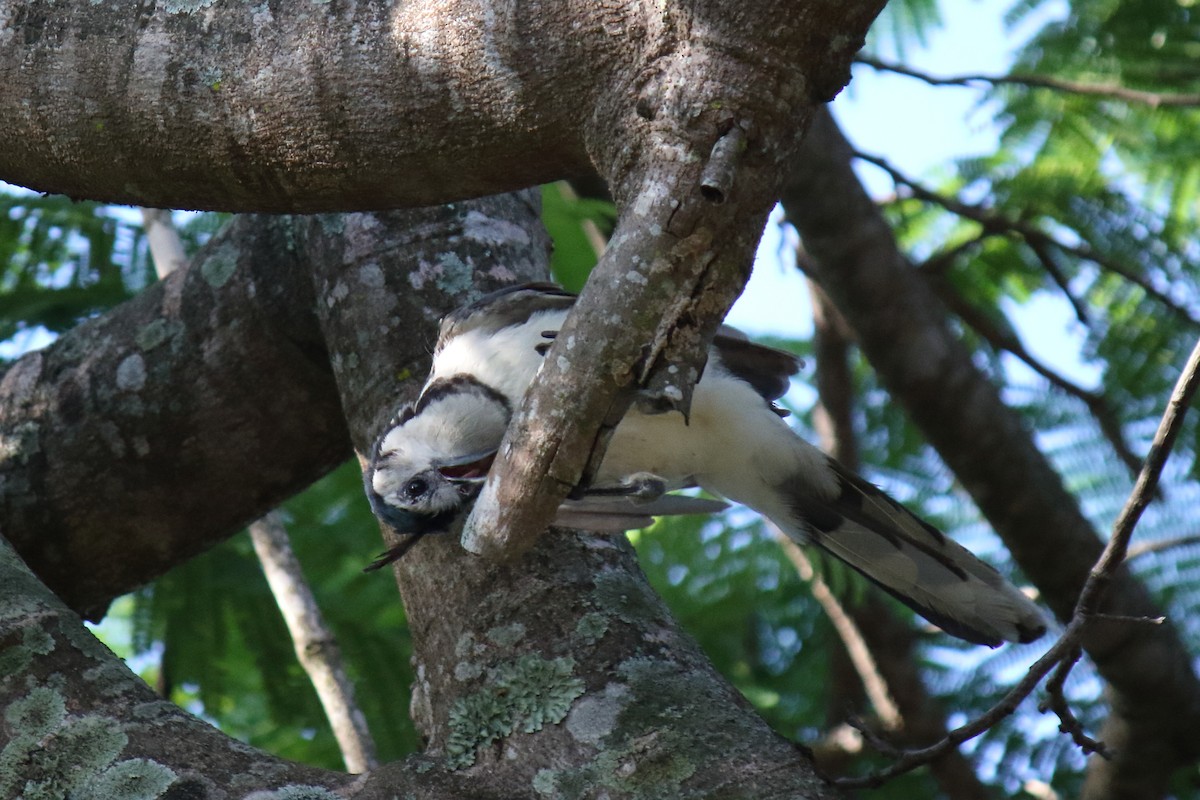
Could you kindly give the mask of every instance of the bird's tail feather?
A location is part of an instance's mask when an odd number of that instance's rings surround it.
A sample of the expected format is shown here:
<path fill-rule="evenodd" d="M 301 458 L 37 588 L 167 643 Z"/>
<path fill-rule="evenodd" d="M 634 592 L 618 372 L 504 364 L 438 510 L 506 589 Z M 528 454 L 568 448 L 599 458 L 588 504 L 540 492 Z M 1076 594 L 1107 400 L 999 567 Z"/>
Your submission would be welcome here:
<path fill-rule="evenodd" d="M 1040 637 L 1046 629 L 1044 618 L 1036 606 L 989 565 L 890 498 L 886 494 L 831 460 L 840 485 L 840 494 L 832 500 L 821 500 L 805 487 L 789 492 L 792 507 L 802 521 L 803 537 L 843 561 L 945 631 L 966 640 L 995 647 L 1003 641 L 1028 642 Z"/>

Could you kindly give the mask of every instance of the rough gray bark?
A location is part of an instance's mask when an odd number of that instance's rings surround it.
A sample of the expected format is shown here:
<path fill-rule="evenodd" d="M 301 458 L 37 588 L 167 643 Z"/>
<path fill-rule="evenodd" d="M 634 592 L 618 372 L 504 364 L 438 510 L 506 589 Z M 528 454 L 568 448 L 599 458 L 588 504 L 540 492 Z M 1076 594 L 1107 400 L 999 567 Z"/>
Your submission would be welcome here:
<path fill-rule="evenodd" d="M 828 99 L 849 80 L 849 62 L 879 4 L 764 0 L 732 6 L 712 0 L 615 4 L 580 0 L 526 3 L 509 0 L 350 0 L 334 3 L 243 3 L 230 0 L 179 0 L 131 5 L 74 0 L 3 0 L 0 4 L 0 113 L 6 124 L 6 146 L 0 150 L 0 179 L 44 191 L 152 207 L 313 212 L 425 205 L 508 190 L 590 171 L 600 149 L 609 165 L 622 157 L 623 118 L 635 101 L 650 109 L 667 93 L 702 87 L 736 109 L 735 85 L 701 75 L 746 40 L 738 32 L 763 34 L 737 60 L 759 60 L 753 82 L 769 92 L 782 77 L 810 99 Z M 661 83 L 664 63 L 692 61 L 690 86 Z"/>
<path fill-rule="evenodd" d="M 44 350 L 27 355 L 9 367 L 0 381 L 0 429 L 7 457 L 0 463 L 0 518 L 4 534 L 51 589 L 86 618 L 99 619 L 110 601 L 232 533 L 345 460 L 351 450 L 324 347 L 314 320 L 312 287 L 282 219 L 245 220 L 215 237 L 192 268 L 173 275 L 108 314 L 81 324 Z"/>
<path fill-rule="evenodd" d="M 950 334 L 944 309 L 898 250 L 890 229 L 850 169 L 851 151 L 829 114 L 822 114 L 804 143 L 784 199 L 789 218 L 796 224 L 813 259 L 812 272 L 855 331 L 856 339 L 884 382 L 955 473 L 1059 618 L 1068 618 L 1102 544 L 1016 414 L 1004 406 L 995 387 L 973 366 L 968 351 Z M 1111 711 L 1101 736 L 1117 754 L 1113 762 L 1093 759 L 1089 769 L 1088 797 L 1161 797 L 1173 770 L 1200 756 L 1194 731 L 1200 722 L 1200 685 L 1176 630 L 1169 622 L 1160 626 L 1098 623 L 1085 635 L 1085 647 L 1108 683 Z M 1107 593 L 1104 611 L 1114 614 L 1153 617 L 1161 615 L 1138 582 L 1122 569 Z"/>
<path fill-rule="evenodd" d="M 620 213 L 614 235 L 515 415 L 491 473 L 464 532 L 463 541 L 470 551 L 509 558 L 531 545 L 531 534 L 546 526 L 560 500 L 585 477 L 589 461 L 596 464 L 610 432 L 633 398 L 687 413 L 692 385 L 702 369 L 707 344 L 746 281 L 766 215 L 778 196 L 782 176 L 816 101 L 847 78 L 837 64 L 845 47 L 855 48 L 881 6 L 868 3 L 796 6 L 786 1 L 732 7 L 719 0 L 696 0 L 654 38 L 668 49 L 638 91 L 635 105 L 612 94 L 598 98 L 598 111 L 610 126 L 602 131 L 587 128 L 589 151 L 613 191 Z M 831 43 L 833 58 L 822 65 L 795 61 L 830 18 L 838 20 L 845 39 Z"/>
<path fill-rule="evenodd" d="M 297 658 L 313 686 L 324 710 L 348 771 L 363 772 L 377 765 L 375 750 L 364 715 L 355 702 L 353 684 L 346 673 L 339 646 L 323 618 L 290 543 L 286 529 L 277 511 L 249 524 L 249 534 L 259 561 L 292 639 Z M 169 210 L 142 208 L 141 212 L 156 276 L 161 279 L 186 266 L 188 259 Z"/>
<path fill-rule="evenodd" d="M 153 695 L 82 629 L 77 619 L 8 554 L 0 562 L 0 660 L 0 705 L 24 726 L 0 728 L 5 781 L 133 781 L 203 798 L 239 797 L 258 789 L 306 791 L 305 797 L 394 798 L 587 797 L 601 786 L 612 798 L 666 796 L 788 798 L 837 796 L 815 778 L 798 750 L 769 730 L 677 627 L 638 571 L 635 556 L 624 540 L 562 533 L 544 539 L 521 559 L 504 566 L 467 555 L 450 536 L 425 540 L 398 567 L 418 657 L 413 713 L 429 740 L 428 753 L 355 777 L 287 765 L 229 741 Z M 405 373 L 419 377 L 409 351 L 426 348 L 439 312 L 492 284 L 544 276 L 546 245 L 532 194 L 411 212 L 282 221 L 257 218 L 259 226 L 290 225 L 298 251 L 310 254 L 316 277 L 316 304 L 354 441 L 363 450 L 379 431 Z M 107 748 L 68 775 L 51 760 L 28 756 L 41 742 L 32 735 L 63 738 L 66 759 L 97 742 Z M 50 676 L 59 671 L 75 677 L 67 684 Z"/>
<path fill-rule="evenodd" d="M 587 345 L 570 354 L 561 337 L 547 360 L 575 359 L 580 374 L 554 377 L 538 391 L 552 397 L 580 376 L 590 382 L 570 398 L 580 417 L 555 416 L 538 441 L 557 481 L 499 527 L 501 537 L 532 544 L 554 499 L 576 481 L 602 418 L 621 410 L 618 388 L 651 380 L 667 360 L 685 362 L 683 377 L 657 383 L 665 397 L 687 392 L 687 372 L 743 281 L 765 215 L 807 112 L 838 91 L 880 1 L 643 2 L 617 5 L 571 0 L 554 4 L 377 1 L 249 6 L 224 0 L 178 0 L 133 8 L 84 0 L 0 0 L 0 109 L 13 143 L 0 154 L 0 178 L 69 194 L 158 206 L 283 210 L 370 209 L 432 203 L 594 170 L 609 179 L 622 210 L 616 240 L 569 328 Z M 411 556 L 414 633 L 423 643 L 417 713 L 433 743 L 433 758 L 384 767 L 355 783 L 321 777 L 365 798 L 459 792 L 468 796 L 583 795 L 598 780 L 613 797 L 711 790 L 724 797 L 826 796 L 792 746 L 769 733 L 675 629 L 634 571 L 628 549 L 578 537 L 544 540 L 506 566 L 466 559 L 450 540 L 425 543 Z M 361 448 L 393 408 L 398 378 L 424 374 L 425 321 L 458 303 L 475 278 L 512 279 L 514 264 L 414 248 L 418 262 L 396 270 L 383 243 L 397 218 L 384 215 L 246 222 L 267 229 L 279 251 L 308 255 L 318 273 L 311 303 L 292 307 L 304 327 L 314 304 L 322 320 L 308 385 L 326 391 L 325 357 L 336 375 L 351 435 Z M 89 610 L 161 570 L 178 554 L 221 535 L 218 526 L 191 519 L 199 534 L 124 542 L 97 529 L 90 565 L 100 573 L 74 601 Z M 417 212 L 406 224 L 456 225 L 461 245 L 491 258 L 523 228 L 488 206 Z M 196 403 L 214 416 L 167 413 L 176 425 L 171 435 L 255 440 L 259 430 L 219 428 L 225 405 L 238 406 L 220 384 Z M 271 496 L 243 496 L 268 480 L 242 480 L 224 508 L 244 520 L 262 513 L 296 477 L 296 462 L 266 460 Z M 168 437 L 180 501 L 213 495 L 207 475 L 192 475 L 191 439 Z M 346 452 L 339 415 L 328 414 L 325 428 L 288 430 L 284 439 Z M 44 558 L 65 578 L 88 563 L 27 535 L 22 550 Z M 282 393 L 254 422 L 276 430 L 306 398 Z M 241 354 L 185 350 L 176 363 L 213 370 Z M 209 266 L 208 274 L 246 274 L 236 246 Z M 56 502 L 87 510 L 93 490 L 77 481 Z M 230 314 L 228 326 L 247 323 L 199 294 L 183 313 Z M 50 407 L 57 397 L 37 373 L 27 381 Z M 273 389 L 291 384 L 264 370 L 250 381 Z M 96 384 L 132 378 L 109 363 Z M 115 361 L 131 339 L 112 332 Z M 136 568 L 112 566 L 128 550 Z M 250 440 L 251 454 L 278 456 Z"/>

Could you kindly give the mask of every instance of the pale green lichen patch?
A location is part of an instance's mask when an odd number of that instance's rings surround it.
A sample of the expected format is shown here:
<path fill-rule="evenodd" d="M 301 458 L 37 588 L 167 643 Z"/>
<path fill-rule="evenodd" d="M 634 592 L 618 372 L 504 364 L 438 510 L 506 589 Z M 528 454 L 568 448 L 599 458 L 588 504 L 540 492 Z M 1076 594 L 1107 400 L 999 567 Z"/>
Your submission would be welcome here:
<path fill-rule="evenodd" d="M 583 698 L 574 706 L 566 720 L 566 728 L 576 740 L 595 745 L 608 736 L 616 729 L 618 718 L 628 700 L 629 688 L 621 684 L 613 683 L 606 686 L 603 693 Z"/>
<path fill-rule="evenodd" d="M 176 14 L 179 13 L 195 13 L 211 6 L 217 1 L 215 0 L 164 0 L 161 7 L 168 13 Z"/>
<path fill-rule="evenodd" d="M 78 797 L 105 770 L 113 763 L 128 741 L 117 720 L 93 715 L 59 721 L 52 730 L 36 738 L 24 733 L 10 740 L 0 755 L 0 797 L 13 796 L 12 790 L 22 786 L 20 796 L 25 800 L 60 800 L 65 797 Z M 49 712 L 51 716 L 42 718 L 43 724 L 53 717 L 54 709 L 47 709 L 42 698 L 42 713 Z M 27 708 L 22 717 L 27 719 L 33 711 Z"/>
<path fill-rule="evenodd" d="M 315 219 L 324 234 L 331 237 L 339 237 L 343 235 L 345 228 L 345 215 L 341 214 L 317 214 Z"/>
<path fill-rule="evenodd" d="M 71 797 L 80 800 L 155 800 L 175 781 L 176 775 L 171 769 L 156 762 L 138 758 L 119 762 L 101 772 L 79 792 Z"/>
<path fill-rule="evenodd" d="M 455 253 L 447 252 L 440 257 L 439 262 L 441 269 L 436 281 L 438 289 L 447 294 L 458 294 L 463 293 L 470 289 L 474 282 L 474 270 L 472 266 L 463 260 Z"/>
<path fill-rule="evenodd" d="M 205 281 L 214 289 L 224 286 L 236 272 L 237 264 L 234 250 L 230 247 L 222 247 L 213 252 L 203 262 L 201 268 L 201 274 Z"/>
<path fill-rule="evenodd" d="M 63 616 L 59 620 L 59 631 L 66 640 L 84 655 L 101 662 L 119 661 L 118 657 L 84 626 L 76 618 Z"/>
<path fill-rule="evenodd" d="M 561 800 L 580 800 L 596 796 L 597 789 L 610 789 L 632 798 L 663 800 L 685 796 L 681 785 L 696 772 L 696 766 L 685 754 L 689 745 L 684 737 L 673 733 L 653 732 L 636 738 L 623 746 L 601 752 L 592 762 L 581 767 L 561 770 L 541 770 L 533 779 L 534 792 Z"/>
<path fill-rule="evenodd" d="M 609 618 L 604 614 L 596 612 L 590 612 L 579 618 L 574 630 L 574 635 L 587 644 L 593 644 L 601 639 L 609 628 Z"/>
<path fill-rule="evenodd" d="M 13 461 L 23 465 L 28 463 L 30 458 L 40 452 L 39 427 L 37 423 L 27 421 L 18 424 L 7 430 L 0 430 L 0 461 Z"/>
<path fill-rule="evenodd" d="M 13 645 L 0 651 L 0 683 L 22 672 L 30 666 L 37 655 L 46 655 L 54 650 L 54 641 L 52 637 L 39 627 L 29 626 L 22 631 L 22 640 L 20 644 Z"/>
<path fill-rule="evenodd" d="M 521 623 L 517 622 L 509 625 L 496 627 L 489 629 L 485 634 L 487 639 L 497 645 L 503 647 L 511 647 L 521 640 L 524 636 L 526 632 L 526 627 Z"/>
<path fill-rule="evenodd" d="M 535 775 L 532 782 L 532 788 L 539 794 L 546 796 L 555 796 L 557 793 L 557 780 L 558 770 L 546 769 L 540 769 Z"/>
<path fill-rule="evenodd" d="M 145 362 L 141 355 L 137 353 L 133 353 L 122 360 L 117 367 L 116 376 L 116 384 L 119 389 L 126 391 L 139 391 L 145 384 L 147 376 Z"/>
<path fill-rule="evenodd" d="M 164 319 L 160 318 L 152 321 L 141 328 L 134 337 L 134 341 L 142 351 L 147 352 L 159 346 L 173 335 L 172 326 Z"/>
<path fill-rule="evenodd" d="M 66 716 L 65 700 L 61 693 L 47 687 L 37 687 L 21 698 L 11 703 L 5 711 L 5 720 L 14 731 L 33 737 L 45 736 L 57 729 L 62 723 Z"/>
<path fill-rule="evenodd" d="M 460 636 L 455 645 L 455 655 L 459 658 L 464 658 L 482 655 L 486 651 L 486 647 L 477 641 L 473 633 L 467 632 Z"/>
<path fill-rule="evenodd" d="M 572 675 L 574 663 L 570 658 L 545 659 L 535 655 L 527 655 L 501 665 L 494 670 L 488 685 L 456 701 L 450 712 L 450 733 L 446 747 L 449 766 L 454 769 L 466 768 L 475 762 L 477 748 L 506 737 L 516 732 L 535 733 L 548 724 L 556 724 L 565 718 L 573 701 L 584 692 L 584 681 Z"/>
<path fill-rule="evenodd" d="M 456 680 L 461 681 L 473 680 L 483 675 L 483 666 L 475 662 L 465 661 L 456 663 L 454 670 L 454 675 Z"/>
<path fill-rule="evenodd" d="M 115 661 L 106 661 L 94 667 L 86 670 L 81 674 L 85 680 L 93 683 L 100 694 L 107 697 L 114 697 L 129 689 L 131 685 L 137 681 L 136 677 L 123 663 Z"/>

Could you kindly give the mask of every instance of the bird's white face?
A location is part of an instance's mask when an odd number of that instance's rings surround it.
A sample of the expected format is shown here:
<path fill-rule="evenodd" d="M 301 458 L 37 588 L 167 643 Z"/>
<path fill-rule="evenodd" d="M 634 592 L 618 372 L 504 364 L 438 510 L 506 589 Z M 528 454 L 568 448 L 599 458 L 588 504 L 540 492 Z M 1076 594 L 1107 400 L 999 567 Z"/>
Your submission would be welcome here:
<path fill-rule="evenodd" d="M 468 385 L 450 390 L 418 405 L 417 412 L 386 433 L 380 442 L 371 477 L 371 488 L 387 505 L 423 516 L 436 516 L 463 506 L 478 493 L 507 426 L 509 413 L 505 405 Z"/>

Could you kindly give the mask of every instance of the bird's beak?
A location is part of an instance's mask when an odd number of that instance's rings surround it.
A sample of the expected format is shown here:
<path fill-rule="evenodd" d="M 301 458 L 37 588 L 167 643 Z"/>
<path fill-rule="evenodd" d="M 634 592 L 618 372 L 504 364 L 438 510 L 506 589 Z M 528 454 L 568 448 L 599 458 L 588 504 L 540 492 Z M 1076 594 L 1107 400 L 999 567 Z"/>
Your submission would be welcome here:
<path fill-rule="evenodd" d="M 481 484 L 485 479 L 492 464 L 497 451 L 493 449 L 435 462 L 435 467 L 439 474 L 452 483 L 459 484 Z"/>

